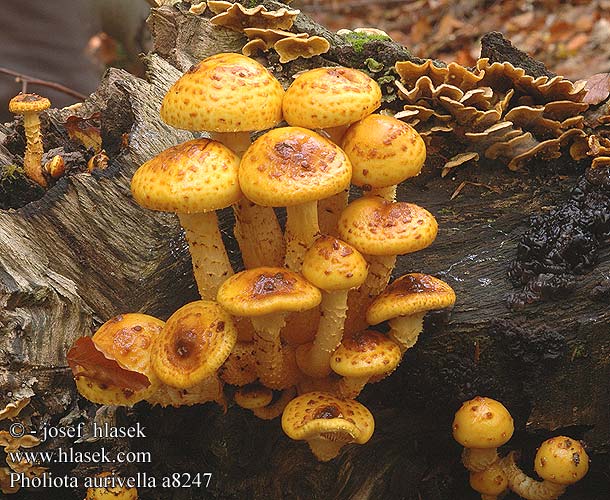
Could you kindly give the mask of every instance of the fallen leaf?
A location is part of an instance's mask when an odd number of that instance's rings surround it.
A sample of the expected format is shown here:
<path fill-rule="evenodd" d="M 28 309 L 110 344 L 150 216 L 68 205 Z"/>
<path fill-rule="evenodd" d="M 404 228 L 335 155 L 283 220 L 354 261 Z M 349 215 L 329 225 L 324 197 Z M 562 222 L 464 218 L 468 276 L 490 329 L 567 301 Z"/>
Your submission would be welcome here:
<path fill-rule="evenodd" d="M 601 73 L 591 76 L 587 81 L 585 87 L 587 89 L 587 93 L 583 99 L 584 103 L 595 105 L 600 103 L 607 99 L 610 94 L 610 73 Z"/>

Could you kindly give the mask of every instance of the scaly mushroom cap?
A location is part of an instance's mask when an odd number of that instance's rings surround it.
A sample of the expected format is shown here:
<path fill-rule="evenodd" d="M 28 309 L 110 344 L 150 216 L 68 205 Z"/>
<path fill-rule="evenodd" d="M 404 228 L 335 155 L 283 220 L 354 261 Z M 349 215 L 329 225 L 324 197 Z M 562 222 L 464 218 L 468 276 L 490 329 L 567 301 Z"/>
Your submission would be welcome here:
<path fill-rule="evenodd" d="M 162 382 L 170 386 L 184 389 L 192 387 L 213 375 L 228 357 L 237 340 L 237 333 L 231 317 L 216 302 L 200 300 L 185 305 L 171 315 L 153 347 L 152 362 L 153 369 Z"/>
<path fill-rule="evenodd" d="M 51 104 L 49 99 L 32 93 L 21 93 L 9 100 L 9 112 L 16 114 L 22 114 L 32 112 L 41 112 L 49 108 Z"/>
<path fill-rule="evenodd" d="M 469 480 L 471 488 L 484 495 L 498 496 L 508 488 L 508 479 L 499 461 L 482 471 L 476 472 L 471 472 Z"/>
<path fill-rule="evenodd" d="M 443 309 L 454 305 L 456 298 L 454 290 L 446 283 L 439 279 L 429 275 L 418 273 L 409 273 L 399 278 L 389 285 L 370 305 L 366 313 L 366 319 L 369 324 L 374 325 L 393 318 L 439 309 Z"/>
<path fill-rule="evenodd" d="M 473 399 L 465 402 L 456 413 L 453 423 L 453 436 L 456 441 L 466 448 L 477 448 L 482 449 L 495 448 L 504 444 L 511 438 L 514 431 L 513 418 L 505 407 L 499 402 L 490 398 L 477 396 Z"/>
<path fill-rule="evenodd" d="M 338 224 L 339 236 L 364 254 L 375 255 L 401 255 L 418 251 L 427 247 L 433 242 L 436 237 L 438 226 L 434 216 L 425 209 L 414 204 L 403 202 L 390 202 L 376 196 L 360 198 L 350 203 L 340 216 Z"/>
<path fill-rule="evenodd" d="M 302 73 L 295 79 L 286 92 L 283 102 L 283 111 L 285 120 L 291 125 L 309 128 L 327 128 L 351 124 L 370 114 L 381 105 L 381 90 L 375 81 L 362 72 L 351 68 L 339 67 L 326 67 L 310 70 Z"/>
<path fill-rule="evenodd" d="M 103 479 L 94 479 L 95 484 L 107 482 L 108 487 L 88 488 L 86 494 L 85 500 L 137 500 L 138 496 L 137 489 L 117 486 L 110 486 L 114 484 L 118 484 L 118 481 L 111 477 L 113 474 L 109 472 L 104 472 L 97 475 L 97 477 Z"/>
<path fill-rule="evenodd" d="M 160 113 L 163 120 L 170 125 L 182 129 L 198 131 L 231 132 L 243 132 L 268 129 L 278 124 L 282 118 L 281 106 L 284 93 L 282 86 L 266 68 L 254 60 L 240 54 L 232 53 L 222 53 L 210 57 L 193 66 L 179 79 L 171 87 L 163 100 Z"/>
<path fill-rule="evenodd" d="M 362 254 L 350 245 L 332 236 L 322 236 L 315 241 L 313 245 L 306 253 L 303 262 L 302 272 L 306 279 L 317 287 L 327 291 L 346 290 L 358 287 L 367 279 L 368 265 Z"/>
<path fill-rule="evenodd" d="M 273 399 L 273 390 L 259 384 L 252 384 L 240 388 L 240 389 L 235 392 L 234 397 L 235 402 L 241 407 L 247 409 L 253 409 L 265 407 L 270 404 Z"/>
<path fill-rule="evenodd" d="M 544 441 L 538 450 L 534 461 L 536 473 L 543 479 L 555 483 L 563 485 L 569 485 L 575 483 L 581 479 L 587 474 L 589 467 L 589 459 L 588 455 L 580 442 L 571 438 L 563 436 L 558 436 Z"/>
<path fill-rule="evenodd" d="M 372 436 L 374 429 L 374 418 L 367 408 L 355 400 L 341 399 L 324 392 L 310 392 L 293 399 L 285 408 L 282 417 L 282 428 L 288 437 L 295 440 L 307 440 L 322 437 L 332 440 L 338 440 L 360 444 L 366 443 Z"/>
<path fill-rule="evenodd" d="M 365 188 L 382 188 L 398 184 L 411 177 L 418 176 L 426 159 L 426 147 L 423 140 L 416 130 L 402 121 L 392 117 L 378 114 L 372 114 L 351 125 L 343 137 L 341 146 L 351 161 L 353 169 L 352 184 Z"/>
<path fill-rule="evenodd" d="M 351 176 L 351 165 L 345 153 L 336 145 L 313 131 L 298 127 L 283 127 L 269 131 L 257 139 L 243 155 L 239 169 L 239 181 L 244 194 L 251 201 L 264 206 L 292 206 L 329 197 L 340 192 L 349 187 Z"/>
<path fill-rule="evenodd" d="M 367 330 L 344 338 L 339 346 L 332 355 L 330 361 L 331 369 L 336 373 L 345 377 L 369 377 L 390 373 L 399 365 L 402 355 L 399 346 L 385 335 L 371 330 Z"/>
<path fill-rule="evenodd" d="M 223 283 L 218 291 L 217 300 L 230 314 L 237 316 L 261 316 L 269 314 L 284 312 L 298 312 L 310 309 L 318 305 L 321 300 L 321 292 L 311 284 L 301 275 L 283 268 L 269 267 L 261 267 L 240 272 L 232 276 Z"/>
<path fill-rule="evenodd" d="M 239 158 L 229 149 L 219 142 L 206 139 L 195 139 L 170 147 L 138 168 L 131 181 L 131 191 L 137 203 L 148 209 L 180 213 L 201 213 L 227 207 L 238 201 L 241 196 L 238 180 Z"/>

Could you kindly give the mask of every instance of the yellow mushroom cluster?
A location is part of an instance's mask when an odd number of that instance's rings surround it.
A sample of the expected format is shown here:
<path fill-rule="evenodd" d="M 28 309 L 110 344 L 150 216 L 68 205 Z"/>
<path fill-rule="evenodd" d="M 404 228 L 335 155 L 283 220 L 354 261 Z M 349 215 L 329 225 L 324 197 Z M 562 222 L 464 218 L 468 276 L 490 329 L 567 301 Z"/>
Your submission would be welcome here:
<path fill-rule="evenodd" d="M 464 402 L 455 415 L 453 423 L 453 438 L 463 446 L 462 463 L 470 473 L 470 486 L 481 495 L 482 500 L 496 500 L 504 496 L 509 489 L 526 500 L 555 500 L 563 494 L 568 486 L 577 482 L 585 476 L 589 467 L 589 458 L 580 441 L 564 436 L 557 436 L 544 441 L 537 451 L 534 461 L 534 470 L 543 481 L 535 480 L 522 471 L 516 463 L 517 456 L 514 450 L 502 458 L 498 455 L 497 448 L 506 444 L 512 437 L 514 430 L 513 419 L 506 407 L 500 402 L 490 398 L 478 396 L 471 400 Z"/>
<path fill-rule="evenodd" d="M 297 75 L 287 90 L 259 63 L 243 55 L 231 53 L 211 56 L 189 69 L 167 92 L 160 111 L 163 120 L 176 128 L 206 133 L 209 137 L 190 140 L 167 149 L 141 166 L 133 176 L 131 188 L 135 201 L 144 208 L 178 214 L 188 242 L 201 300 L 184 305 L 165 322 L 142 314 L 124 314 L 107 322 L 90 338 L 79 339 L 68 356 L 80 393 L 95 403 L 131 405 L 139 401 L 176 406 L 216 401 L 224 405 L 225 395 L 263 420 L 282 416 L 282 427 L 290 438 L 307 441 L 318 460 L 331 460 L 346 443 L 364 444 L 373 434 L 374 420 L 369 410 L 356 400 L 365 385 L 390 375 L 399 364 L 405 351 L 416 343 L 426 311 L 451 307 L 456 297 L 450 286 L 435 277 L 415 272 L 401 277 L 388 286 L 397 256 L 420 251 L 434 242 L 438 228 L 434 215 L 416 204 L 396 200 L 396 186 L 419 173 L 427 156 L 424 142 L 414 129 L 398 119 L 375 113 L 382 101 L 377 83 L 360 71 L 343 67 L 318 68 Z M 246 270 L 234 273 L 222 239 L 215 210 L 232 207 L 236 221 L 233 230 Z M 285 228 L 280 225 L 274 209 L 282 207 L 287 213 Z M 389 320 L 390 334 L 383 334 L 370 328 Z M 350 185 L 360 188 L 361 196 L 349 202 Z M 95 364 L 81 350 L 97 355 Z"/>

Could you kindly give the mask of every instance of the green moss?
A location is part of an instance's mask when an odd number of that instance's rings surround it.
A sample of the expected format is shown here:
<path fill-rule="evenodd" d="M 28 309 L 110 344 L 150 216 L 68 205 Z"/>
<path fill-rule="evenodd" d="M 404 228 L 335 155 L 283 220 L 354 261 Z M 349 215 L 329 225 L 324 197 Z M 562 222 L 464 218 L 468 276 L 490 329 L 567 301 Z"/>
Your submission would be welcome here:
<path fill-rule="evenodd" d="M 358 32 L 351 32 L 344 35 L 344 39 L 353 47 L 355 53 L 360 54 L 363 50 L 365 45 L 370 42 L 375 41 L 391 41 L 390 37 L 382 35 L 375 34 L 375 35 Z"/>

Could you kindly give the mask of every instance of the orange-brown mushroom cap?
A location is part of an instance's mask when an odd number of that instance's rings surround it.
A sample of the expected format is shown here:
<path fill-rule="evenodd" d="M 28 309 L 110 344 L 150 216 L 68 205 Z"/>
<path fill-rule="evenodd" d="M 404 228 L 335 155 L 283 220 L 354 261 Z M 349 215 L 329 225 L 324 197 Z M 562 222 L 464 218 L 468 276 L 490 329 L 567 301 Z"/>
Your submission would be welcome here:
<path fill-rule="evenodd" d="M 16 114 L 20 114 L 32 112 L 41 112 L 49 108 L 51 104 L 49 99 L 32 93 L 21 93 L 9 100 L 9 112 Z"/>
<path fill-rule="evenodd" d="M 232 276 L 223 283 L 218 291 L 217 300 L 230 314 L 237 316 L 261 316 L 269 314 L 284 312 L 297 312 L 310 309 L 318 305 L 321 300 L 321 292 L 310 283 L 300 274 L 283 268 L 269 267 L 262 267 L 243 271 Z"/>
<path fill-rule="evenodd" d="M 381 91 L 377 83 L 363 72 L 351 68 L 339 67 L 325 67 L 306 71 L 297 76 L 286 92 L 283 102 L 283 111 L 285 120 L 291 125 L 309 128 L 327 128 L 351 124 L 370 114 L 381 105 Z"/>
<path fill-rule="evenodd" d="M 152 359 L 153 369 L 162 382 L 172 387 L 187 388 L 194 386 L 215 373 L 228 357 L 237 340 L 237 333 L 231 317 L 219 304 L 211 301 L 200 300 L 185 305 L 171 315 L 153 348 Z"/>
<path fill-rule="evenodd" d="M 351 176 L 351 165 L 345 153 L 336 145 L 315 132 L 299 127 L 281 127 L 270 131 L 258 138 L 243 155 L 239 169 L 239 181 L 244 195 L 253 202 L 265 206 L 292 206 L 329 197 L 340 192 L 349 187 Z"/>
<path fill-rule="evenodd" d="M 131 191 L 137 203 L 148 209 L 188 214 L 206 212 L 227 207 L 238 201 L 241 196 L 238 180 L 239 158 L 229 149 L 219 142 L 203 138 L 191 140 L 167 149 L 138 168 L 131 181 Z"/>
<path fill-rule="evenodd" d="M 453 436 L 456 441 L 466 448 L 476 448 L 480 449 L 495 448 L 503 445 L 511 438 L 514 431 L 513 418 L 505 407 L 499 402 L 490 398 L 477 396 L 473 399 L 465 402 L 456 413 L 453 423 Z"/>
<path fill-rule="evenodd" d="M 369 324 L 374 325 L 396 317 L 420 313 L 432 310 L 441 309 L 452 306 L 456 299 L 455 291 L 444 281 L 429 275 L 418 273 L 409 273 L 397 279 L 386 288 L 370 305 L 366 313 L 366 319 Z"/>
<path fill-rule="evenodd" d="M 589 467 L 589 457 L 581 443 L 574 439 L 563 436 L 558 436 L 544 441 L 538 450 L 534 461 L 535 471 L 542 479 L 555 483 L 563 485 L 570 485 L 580 480 L 587 474 Z"/>
<path fill-rule="evenodd" d="M 164 98 L 161 108 L 161 117 L 167 123 L 177 128 L 189 130 L 223 132 L 243 132 L 268 129 L 278 124 L 282 118 L 281 104 L 284 93 L 282 86 L 268 70 L 258 62 L 243 55 L 234 53 L 222 53 L 210 57 L 193 66 L 177 81 L 173 84 Z"/>
<path fill-rule="evenodd" d="M 423 208 L 417 205 L 405 202 L 390 202 L 376 196 L 360 198 L 350 203 L 341 214 L 338 223 L 339 236 L 364 254 L 375 255 L 401 255 L 422 250 L 431 244 L 436 237 L 438 229 L 437 223 L 433 215 Z"/>

